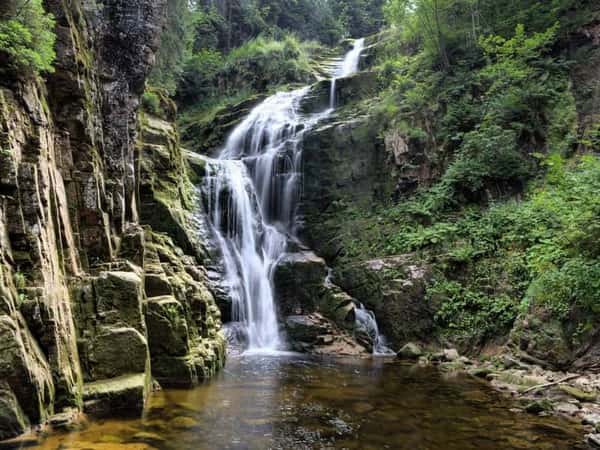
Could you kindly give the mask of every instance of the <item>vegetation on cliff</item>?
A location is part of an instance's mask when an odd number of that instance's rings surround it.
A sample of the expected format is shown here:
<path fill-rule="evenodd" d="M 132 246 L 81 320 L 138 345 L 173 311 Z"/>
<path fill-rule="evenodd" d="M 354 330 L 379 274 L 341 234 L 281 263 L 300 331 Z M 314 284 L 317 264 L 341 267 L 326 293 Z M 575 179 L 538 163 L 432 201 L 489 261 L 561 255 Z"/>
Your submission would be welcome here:
<path fill-rule="evenodd" d="M 600 11 L 590 0 L 555 0 L 548 2 L 521 0 L 407 0 L 332 2 L 303 1 L 298 2 L 218 2 L 213 6 L 179 4 L 180 18 L 191 11 L 185 30 L 186 51 L 181 54 L 174 95 L 183 111 L 179 116 L 185 141 L 205 152 L 223 140 L 231 125 L 266 93 L 319 75 L 318 61 L 343 37 L 359 37 L 379 30 L 384 15 L 388 26 L 369 41 L 365 62 L 376 75 L 347 84 L 337 116 L 353 133 L 348 143 L 317 142 L 319 146 L 377 148 L 373 136 L 378 134 L 390 154 L 386 178 L 398 180 L 395 194 L 390 196 L 384 179 L 372 179 L 376 202 L 366 202 L 363 194 L 346 197 L 330 193 L 347 188 L 323 187 L 329 206 L 307 221 L 324 224 L 313 228 L 315 242 L 329 242 L 319 249 L 337 269 L 365 259 L 411 253 L 415 262 L 431 268 L 426 297 L 439 334 L 473 349 L 491 340 L 509 335 L 518 318 L 540 310 L 564 325 L 565 340 L 574 347 L 597 329 L 600 299 L 590 273 L 598 272 L 598 237 L 593 224 L 598 218 L 598 187 L 594 177 L 598 175 L 598 82 L 589 71 L 600 55 L 594 43 Z M 322 186 L 342 186 L 338 170 Z M 358 83 L 369 83 L 367 95 L 354 89 Z M 369 117 L 359 128 L 349 124 L 357 117 Z M 376 128 L 367 134 L 358 131 L 365 127 Z M 339 248 L 330 251 L 331 242 L 340 242 Z"/>
<path fill-rule="evenodd" d="M 6 70 L 34 73 L 45 72 L 52 72 L 55 55 L 54 45 L 56 38 L 54 31 L 54 17 L 46 12 L 41 0 L 7 0 L 0 7 L 0 74 L 6 75 Z"/>
<path fill-rule="evenodd" d="M 344 245 L 336 264 L 341 267 L 354 261 L 412 252 L 414 260 L 434 269 L 425 297 L 436 312 L 435 319 L 439 334 L 472 350 L 494 340 L 504 341 L 519 317 L 549 317 L 561 324 L 560 337 L 573 352 L 594 336 L 600 322 L 600 301 L 598 281 L 600 262 L 598 229 L 600 196 L 598 150 L 598 81 L 591 74 L 600 56 L 589 34 L 600 17 L 598 7 L 587 1 L 532 2 L 528 1 L 475 2 L 459 0 L 423 0 L 412 2 L 396 0 L 386 2 L 386 15 L 393 27 L 385 34 L 376 59 L 381 84 L 380 104 L 360 104 L 386 124 L 381 130 L 391 150 L 402 160 L 404 150 L 416 159 L 401 162 L 395 169 L 400 178 L 395 202 L 388 200 L 375 205 L 338 204 L 332 214 L 323 216 L 330 222 L 338 222 L 337 231 Z"/>

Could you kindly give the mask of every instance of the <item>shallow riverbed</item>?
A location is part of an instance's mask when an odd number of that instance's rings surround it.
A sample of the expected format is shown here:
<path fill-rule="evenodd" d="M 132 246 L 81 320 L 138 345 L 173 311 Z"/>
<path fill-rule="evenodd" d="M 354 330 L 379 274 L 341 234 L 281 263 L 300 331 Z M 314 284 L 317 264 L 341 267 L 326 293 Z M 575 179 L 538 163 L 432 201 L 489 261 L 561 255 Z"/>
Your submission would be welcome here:
<path fill-rule="evenodd" d="M 37 449 L 159 449 L 170 450 L 299 448 L 464 450 L 537 449 L 570 450 L 580 448 L 583 432 L 580 427 L 557 418 L 541 418 L 509 410 L 515 406 L 484 383 L 463 375 L 449 376 L 432 369 L 404 365 L 396 361 L 319 359 L 288 355 L 275 357 L 253 356 L 230 358 L 224 372 L 211 382 L 194 390 L 166 390 L 152 395 L 144 419 L 127 421 L 108 420 L 89 424 L 83 431 L 49 436 Z"/>

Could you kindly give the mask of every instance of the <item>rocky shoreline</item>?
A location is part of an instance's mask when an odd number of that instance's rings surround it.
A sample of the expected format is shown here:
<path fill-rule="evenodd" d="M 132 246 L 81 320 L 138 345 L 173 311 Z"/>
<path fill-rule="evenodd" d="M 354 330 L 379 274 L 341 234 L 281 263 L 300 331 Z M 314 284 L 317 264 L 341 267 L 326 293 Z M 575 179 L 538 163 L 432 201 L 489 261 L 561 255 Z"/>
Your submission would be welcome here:
<path fill-rule="evenodd" d="M 456 349 L 450 348 L 441 350 L 423 347 L 415 343 L 408 343 L 399 350 L 398 359 L 425 366 L 434 365 L 446 373 L 462 373 L 487 381 L 496 390 L 512 398 L 515 402 L 514 411 L 542 416 L 559 416 L 583 425 L 587 433 L 584 438 L 591 448 L 600 448 L 600 374 L 583 372 L 579 373 L 548 370 L 509 354 L 502 354 L 490 357 L 472 358 L 461 356 Z"/>

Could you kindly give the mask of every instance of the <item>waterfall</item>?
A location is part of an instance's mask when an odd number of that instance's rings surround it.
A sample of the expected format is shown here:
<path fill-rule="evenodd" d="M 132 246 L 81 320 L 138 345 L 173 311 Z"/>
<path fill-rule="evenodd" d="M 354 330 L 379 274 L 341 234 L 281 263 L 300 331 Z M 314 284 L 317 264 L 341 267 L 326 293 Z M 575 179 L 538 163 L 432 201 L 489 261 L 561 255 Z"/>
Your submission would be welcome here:
<path fill-rule="evenodd" d="M 330 108 L 333 109 L 336 107 L 336 82 L 338 78 L 343 78 L 351 75 L 357 72 L 359 68 L 360 58 L 362 52 L 364 49 L 365 38 L 362 38 L 354 41 L 352 50 L 347 53 L 343 61 L 334 73 L 331 81 L 330 102 Z"/>
<path fill-rule="evenodd" d="M 395 352 L 388 347 L 385 337 L 381 334 L 373 311 L 366 309 L 363 304 L 357 304 L 355 310 L 355 319 L 356 323 L 355 325 L 357 330 L 364 332 L 369 336 L 373 343 L 373 354 L 376 356 L 386 356 L 395 355 Z"/>
<path fill-rule="evenodd" d="M 302 170 L 302 136 L 330 113 L 331 109 L 311 114 L 301 114 L 299 105 L 311 88 L 306 87 L 290 92 L 280 92 L 268 98 L 256 107 L 232 132 L 217 159 L 207 159 L 206 175 L 203 187 L 210 226 L 223 256 L 226 286 L 232 301 L 232 320 L 239 323 L 237 333 L 241 329 L 246 338 L 248 351 L 280 351 L 284 347 L 279 331 L 273 285 L 273 273 L 279 259 L 286 253 L 289 239 L 295 235 L 296 217 L 300 194 Z M 363 44 L 361 39 L 337 69 L 335 74 L 350 74 L 358 68 L 358 60 Z"/>

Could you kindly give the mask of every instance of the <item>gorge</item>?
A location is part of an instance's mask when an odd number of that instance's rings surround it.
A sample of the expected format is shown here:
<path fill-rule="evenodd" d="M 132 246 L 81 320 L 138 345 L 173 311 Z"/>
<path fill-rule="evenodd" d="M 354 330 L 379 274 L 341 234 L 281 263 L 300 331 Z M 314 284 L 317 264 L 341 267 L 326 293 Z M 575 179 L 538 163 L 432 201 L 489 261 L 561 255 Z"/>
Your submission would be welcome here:
<path fill-rule="evenodd" d="M 473 2 L 469 0 L 251 0 L 9 0 L 0 6 L 0 449 L 374 448 L 487 449 L 600 449 L 600 233 L 600 114 L 600 8 L 591 0 Z"/>

